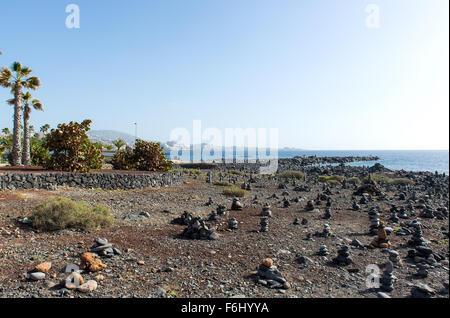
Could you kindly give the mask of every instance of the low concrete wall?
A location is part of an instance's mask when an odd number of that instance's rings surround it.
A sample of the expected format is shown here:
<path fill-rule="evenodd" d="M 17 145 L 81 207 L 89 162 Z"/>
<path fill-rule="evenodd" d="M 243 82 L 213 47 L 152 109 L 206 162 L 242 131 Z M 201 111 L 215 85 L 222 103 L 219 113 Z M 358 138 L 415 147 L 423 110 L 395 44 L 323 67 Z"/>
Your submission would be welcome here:
<path fill-rule="evenodd" d="M 142 174 L 88 173 L 84 174 L 72 173 L 0 173 L 0 191 L 10 190 L 41 189 L 52 190 L 59 186 L 66 186 L 78 188 L 95 189 L 99 188 L 108 190 L 121 189 L 126 190 L 150 187 L 162 187 L 182 184 L 184 180 L 182 173 L 156 173 Z"/>

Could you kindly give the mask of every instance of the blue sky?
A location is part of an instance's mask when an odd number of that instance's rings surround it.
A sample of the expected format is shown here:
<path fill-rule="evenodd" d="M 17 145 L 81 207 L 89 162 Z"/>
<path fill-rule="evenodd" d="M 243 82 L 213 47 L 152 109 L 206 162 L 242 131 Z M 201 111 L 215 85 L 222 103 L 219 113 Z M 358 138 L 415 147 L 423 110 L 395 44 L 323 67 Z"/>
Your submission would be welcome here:
<path fill-rule="evenodd" d="M 193 120 L 202 120 L 203 127 L 230 128 L 279 128 L 279 145 L 312 149 L 448 149 L 449 139 L 449 64 L 449 9 L 447 0 L 319 0 L 315 1 L 283 0 L 139 0 L 128 1 L 82 0 L 62 1 L 47 0 L 1 1 L 0 10 L 0 66 L 8 66 L 16 60 L 32 68 L 44 85 L 33 94 L 45 105 L 45 113 L 33 112 L 31 122 L 35 126 L 93 119 L 92 129 L 117 130 L 134 134 L 134 122 L 138 122 L 138 134 L 140 138 L 167 141 L 171 130 L 177 127 L 192 129 Z M 67 29 L 65 7 L 71 3 L 77 4 L 81 10 L 80 29 Z M 380 7 L 380 29 L 367 28 L 365 8 L 371 2 Z M 11 127 L 12 109 L 5 102 L 0 109 L 0 127 Z M 0 89 L 0 101 L 10 98 L 8 89 Z"/>

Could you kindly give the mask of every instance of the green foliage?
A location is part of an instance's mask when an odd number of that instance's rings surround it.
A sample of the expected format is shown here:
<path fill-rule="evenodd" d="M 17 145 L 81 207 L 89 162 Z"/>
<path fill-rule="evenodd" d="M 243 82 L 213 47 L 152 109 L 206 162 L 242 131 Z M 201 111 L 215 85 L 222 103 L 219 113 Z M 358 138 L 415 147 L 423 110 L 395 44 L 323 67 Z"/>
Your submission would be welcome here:
<path fill-rule="evenodd" d="M 407 178 L 394 178 L 391 183 L 395 185 L 412 185 L 414 182 L 411 180 Z"/>
<path fill-rule="evenodd" d="M 121 150 L 117 151 L 112 161 L 114 169 L 123 170 L 155 171 L 169 171 L 172 167 L 172 162 L 166 158 L 162 147 L 159 142 L 147 142 L 139 139 L 136 140 L 135 149 L 128 148 L 126 151 Z"/>
<path fill-rule="evenodd" d="M 134 157 L 134 153 L 132 149 L 130 148 L 125 149 L 127 150 L 120 150 L 116 151 L 112 159 L 112 164 L 114 169 L 119 170 L 135 170 L 136 166 Z"/>
<path fill-rule="evenodd" d="M 371 180 L 376 181 L 374 182 L 388 184 L 392 183 L 393 179 L 387 176 L 388 175 L 380 174 L 372 174 L 371 176 Z M 365 182 L 369 181 L 368 180 L 368 176 L 364 177 L 362 181 Z"/>
<path fill-rule="evenodd" d="M 332 176 L 319 176 L 318 179 L 319 182 L 324 183 L 335 184 L 343 182 L 344 179 L 346 179 L 342 176 L 338 175 L 334 175 Z"/>
<path fill-rule="evenodd" d="M 101 205 L 95 205 L 93 206 L 86 202 L 75 202 L 67 198 L 61 197 L 50 197 L 35 207 L 29 218 L 33 227 L 39 230 L 48 231 L 56 231 L 64 229 L 97 230 L 98 229 L 109 226 L 113 223 L 113 219 L 110 215 L 110 211 L 108 207 Z"/>
<path fill-rule="evenodd" d="M 68 124 L 60 124 L 56 130 L 53 128 L 46 138 L 46 146 L 51 153 L 50 159 L 46 163 L 46 168 L 50 170 L 80 172 L 87 172 L 91 169 L 100 169 L 103 163 L 102 148 L 100 143 L 91 143 L 86 133 L 90 128 L 91 120 L 85 120 L 80 124 L 76 122 L 71 122 Z"/>
<path fill-rule="evenodd" d="M 238 197 L 244 197 L 247 195 L 247 191 L 233 185 L 234 186 L 230 186 L 223 189 L 223 194 L 227 196 Z"/>
<path fill-rule="evenodd" d="M 115 140 L 112 142 L 115 147 L 116 145 L 118 152 L 124 145 L 125 147 L 126 143 L 125 141 L 121 139 L 116 139 L 118 140 Z"/>
<path fill-rule="evenodd" d="M 214 185 L 219 186 L 224 186 L 229 187 L 233 186 L 233 184 L 229 182 L 225 181 L 217 181 L 213 183 Z"/>
<path fill-rule="evenodd" d="M 294 179 L 303 180 L 305 179 L 305 173 L 301 171 L 290 170 L 286 170 L 286 171 L 281 172 L 278 176 L 282 178 Z"/>
<path fill-rule="evenodd" d="M 30 147 L 31 161 L 32 165 L 37 166 L 45 166 L 45 165 L 50 159 L 50 153 L 46 146 L 46 143 L 45 138 L 43 139 L 40 138 L 39 134 L 35 134 L 34 136 L 30 138 Z"/>
<path fill-rule="evenodd" d="M 229 173 L 227 174 L 234 175 L 241 175 L 245 173 L 239 170 L 231 170 L 227 172 Z"/>
<path fill-rule="evenodd" d="M 351 177 L 353 178 L 348 178 L 346 181 L 351 184 L 357 184 L 361 183 L 361 180 L 357 177 Z"/>

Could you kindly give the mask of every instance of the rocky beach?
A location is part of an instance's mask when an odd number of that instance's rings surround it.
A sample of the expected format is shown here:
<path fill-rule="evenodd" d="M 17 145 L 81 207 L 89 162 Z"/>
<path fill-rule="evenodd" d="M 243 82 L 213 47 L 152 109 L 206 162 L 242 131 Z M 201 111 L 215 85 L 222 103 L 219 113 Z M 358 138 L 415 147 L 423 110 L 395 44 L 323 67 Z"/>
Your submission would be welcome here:
<path fill-rule="evenodd" d="M 319 159 L 292 158 L 280 160 L 277 174 L 258 175 L 258 165 L 249 163 L 223 164 L 178 164 L 173 172 L 184 176 L 183 183 L 159 187 L 111 190 L 61 186 L 52 189 L 0 190 L 0 297 L 13 298 L 65 298 L 105 297 L 146 298 L 226 297 L 253 298 L 263 297 L 312 298 L 382 297 L 403 298 L 407 297 L 448 298 L 449 269 L 448 176 L 429 172 L 392 171 L 379 164 L 369 167 L 351 167 L 343 164 L 365 158 L 337 158 Z M 111 208 L 114 224 L 96 231 L 66 230 L 48 232 L 36 230 L 29 223 L 28 219 L 33 207 L 51 196 L 58 196 L 91 203 L 100 203 Z M 316 165 L 333 163 L 339 163 L 333 166 Z"/>

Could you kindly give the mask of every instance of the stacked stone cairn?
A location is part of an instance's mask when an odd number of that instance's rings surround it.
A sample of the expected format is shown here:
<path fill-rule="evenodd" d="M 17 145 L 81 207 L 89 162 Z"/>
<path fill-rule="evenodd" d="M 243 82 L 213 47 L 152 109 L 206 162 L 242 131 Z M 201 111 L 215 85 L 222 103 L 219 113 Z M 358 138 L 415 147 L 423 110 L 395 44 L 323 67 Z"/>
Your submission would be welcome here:
<path fill-rule="evenodd" d="M 95 254 L 99 256 L 102 256 L 110 258 L 114 256 L 115 255 L 120 255 L 122 254 L 120 250 L 116 248 L 113 248 L 112 244 L 108 242 L 109 241 L 105 238 L 96 238 L 94 241 L 94 245 L 91 247 L 90 252 Z"/>
<path fill-rule="evenodd" d="M 371 207 L 369 212 L 370 226 L 370 234 L 377 234 L 379 225 L 380 224 L 379 220 L 379 216 L 378 212 L 377 207 Z"/>
<path fill-rule="evenodd" d="M 228 229 L 233 230 L 239 229 L 238 228 L 238 222 L 236 218 L 230 218 L 228 222 Z"/>
<path fill-rule="evenodd" d="M 402 219 L 407 219 L 408 217 L 406 210 L 404 207 L 401 207 L 399 213 L 398 217 Z"/>
<path fill-rule="evenodd" d="M 269 209 L 271 208 L 269 204 L 266 203 L 264 206 L 260 215 L 264 217 L 271 217 L 272 215 L 272 211 Z"/>
<path fill-rule="evenodd" d="M 389 250 L 389 260 L 396 266 L 403 266 L 403 263 L 400 257 L 398 252 L 394 250 Z"/>
<path fill-rule="evenodd" d="M 243 205 L 241 203 L 238 198 L 234 197 L 236 198 L 233 198 L 233 200 L 231 208 L 232 211 L 241 211 L 243 209 Z"/>
<path fill-rule="evenodd" d="M 394 268 L 393 264 L 391 261 L 387 261 L 389 262 L 385 263 L 383 267 L 384 267 L 382 277 L 380 278 L 380 282 L 381 286 L 380 287 L 382 291 L 387 292 L 392 292 L 393 290 L 393 280 L 394 278 L 392 273 Z"/>
<path fill-rule="evenodd" d="M 180 217 L 176 218 L 171 222 L 172 224 L 187 225 L 191 222 L 193 218 L 192 214 L 189 213 L 185 211 L 185 212 L 182 213 Z"/>
<path fill-rule="evenodd" d="M 426 218 L 432 219 L 435 218 L 435 213 L 434 209 L 427 205 L 423 210 L 422 215 L 421 213 L 421 217 Z"/>
<path fill-rule="evenodd" d="M 314 201 L 312 200 L 310 200 L 307 202 L 306 211 L 313 211 L 315 208 Z"/>
<path fill-rule="evenodd" d="M 319 248 L 319 250 L 317 254 L 317 255 L 321 256 L 325 256 L 329 255 L 329 252 L 326 245 L 321 245 Z"/>
<path fill-rule="evenodd" d="M 330 219 L 331 217 L 331 207 L 327 206 L 325 210 L 324 220 L 325 219 Z"/>
<path fill-rule="evenodd" d="M 257 271 L 257 282 L 272 289 L 289 289 L 290 285 L 283 276 L 282 274 L 273 263 L 273 260 L 269 258 L 263 260 L 259 267 Z"/>
<path fill-rule="evenodd" d="M 217 239 L 218 237 L 217 233 L 213 230 L 208 227 L 204 220 L 200 217 L 194 217 L 188 225 L 188 227 L 183 231 L 182 236 L 190 239 L 213 240 Z"/>
<path fill-rule="evenodd" d="M 390 221 L 394 223 L 398 223 L 399 222 L 399 218 L 397 214 L 398 212 L 398 210 L 396 206 L 394 204 L 391 208 L 391 216 Z"/>
<path fill-rule="evenodd" d="M 361 209 L 360 205 L 355 201 L 353 201 L 352 209 L 355 211 L 360 211 Z"/>
<path fill-rule="evenodd" d="M 420 225 L 416 226 L 415 225 L 413 235 L 411 239 L 408 243 L 411 246 L 425 246 L 427 242 L 424 238 L 423 235 L 422 229 Z"/>
<path fill-rule="evenodd" d="M 260 220 L 260 232 L 267 232 L 268 230 L 268 217 L 262 217 Z"/>
<path fill-rule="evenodd" d="M 227 214 L 226 206 L 224 205 L 218 205 L 216 209 L 217 215 L 222 216 Z"/>
<path fill-rule="evenodd" d="M 338 265 L 343 266 L 349 265 L 353 262 L 350 256 L 350 252 L 349 254 L 350 248 L 346 245 L 345 245 L 340 249 L 338 251 L 338 256 L 332 260 L 332 261 Z"/>
<path fill-rule="evenodd" d="M 290 203 L 286 198 L 283 198 L 283 207 L 286 208 L 290 207 L 291 204 Z"/>

